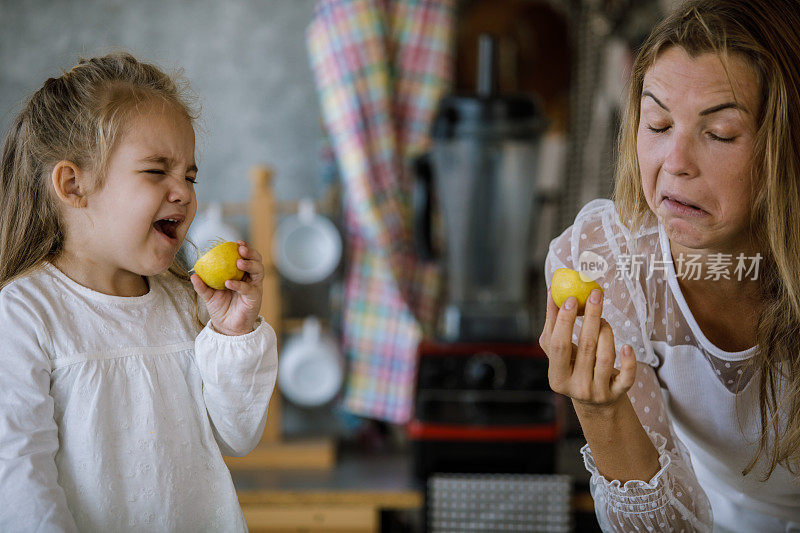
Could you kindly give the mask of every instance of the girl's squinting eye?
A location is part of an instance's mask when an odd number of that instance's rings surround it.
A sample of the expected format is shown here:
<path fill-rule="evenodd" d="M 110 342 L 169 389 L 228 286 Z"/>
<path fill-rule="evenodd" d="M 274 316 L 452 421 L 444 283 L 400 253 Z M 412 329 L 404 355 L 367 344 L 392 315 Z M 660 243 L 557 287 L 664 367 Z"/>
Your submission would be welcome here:
<path fill-rule="evenodd" d="M 194 184 L 198 183 L 197 182 L 197 180 L 196 176 L 186 176 L 186 180 L 191 183 Z"/>
<path fill-rule="evenodd" d="M 143 171 L 146 173 L 163 175 L 166 172 L 160 169 L 150 169 Z"/>

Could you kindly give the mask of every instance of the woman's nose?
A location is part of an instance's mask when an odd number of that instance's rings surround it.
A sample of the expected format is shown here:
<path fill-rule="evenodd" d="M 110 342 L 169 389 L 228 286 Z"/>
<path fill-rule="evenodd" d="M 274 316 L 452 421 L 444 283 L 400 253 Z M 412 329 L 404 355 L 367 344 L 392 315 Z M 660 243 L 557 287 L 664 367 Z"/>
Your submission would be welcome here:
<path fill-rule="evenodd" d="M 694 154 L 693 140 L 690 134 L 676 131 L 671 137 L 668 146 L 668 150 L 663 163 L 663 169 L 670 174 L 677 176 L 691 176 L 696 174 L 697 170 Z"/>

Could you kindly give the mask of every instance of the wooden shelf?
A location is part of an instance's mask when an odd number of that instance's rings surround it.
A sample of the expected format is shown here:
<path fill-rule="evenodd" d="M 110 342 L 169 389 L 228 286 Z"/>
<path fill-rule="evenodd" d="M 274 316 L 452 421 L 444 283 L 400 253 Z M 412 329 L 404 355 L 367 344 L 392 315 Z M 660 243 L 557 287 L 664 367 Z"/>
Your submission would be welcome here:
<path fill-rule="evenodd" d="M 282 203 L 276 200 L 272 186 L 273 173 L 270 167 L 259 165 L 250 170 L 251 191 L 250 200 L 247 204 L 237 203 L 223 204 L 223 215 L 249 214 L 250 243 L 261 253 L 265 270 L 264 289 L 260 314 L 273 328 L 278 338 L 279 350 L 284 326 L 280 290 L 280 276 L 272 258 L 272 243 L 279 214 L 296 208 L 296 202 Z M 336 462 L 335 444 L 332 438 L 323 438 L 312 441 L 287 441 L 282 438 L 282 398 L 276 384 L 270 403 L 266 425 L 259 445 L 246 457 L 224 457 L 230 470 L 245 469 L 293 469 L 298 468 L 331 470 Z M 325 202 L 333 202 L 330 195 Z"/>
<path fill-rule="evenodd" d="M 423 507 L 423 496 L 419 490 L 408 490 L 383 493 L 367 491 L 303 491 L 267 490 L 240 493 L 239 500 L 242 505 L 366 505 L 383 508 L 396 509 L 418 509 Z"/>
<path fill-rule="evenodd" d="M 299 505 L 257 506 L 242 504 L 242 510 L 250 531 L 256 533 L 310 533 L 314 532 L 335 533 L 374 533 L 378 531 L 380 522 L 379 510 L 370 505 L 319 505 L 313 506 Z"/>
<path fill-rule="evenodd" d="M 230 470 L 248 470 L 265 468 L 286 470 L 297 469 L 330 469 L 334 467 L 336 459 L 335 445 L 332 439 L 316 439 L 318 440 L 296 441 L 263 442 L 245 457 L 224 457 Z"/>
<path fill-rule="evenodd" d="M 346 450 L 339 454 L 337 465 L 331 470 L 234 470 L 232 474 L 241 506 L 251 531 L 276 532 L 378 532 L 380 523 L 380 511 L 385 510 L 423 509 L 423 492 L 411 476 L 410 457 L 406 454 L 360 454 Z"/>

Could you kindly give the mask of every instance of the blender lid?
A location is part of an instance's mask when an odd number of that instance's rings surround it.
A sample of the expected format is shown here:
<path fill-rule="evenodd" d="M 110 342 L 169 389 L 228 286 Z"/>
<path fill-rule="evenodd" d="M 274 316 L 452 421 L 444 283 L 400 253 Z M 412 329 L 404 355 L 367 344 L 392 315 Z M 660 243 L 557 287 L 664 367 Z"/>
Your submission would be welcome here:
<path fill-rule="evenodd" d="M 494 138 L 538 138 L 545 128 L 547 123 L 534 97 L 525 94 L 507 95 L 499 95 L 496 90 L 497 82 L 496 39 L 489 34 L 483 34 L 479 37 L 478 48 L 478 72 L 475 94 L 450 95 L 441 99 L 433 124 L 432 137 L 439 140 L 463 137 Z"/>

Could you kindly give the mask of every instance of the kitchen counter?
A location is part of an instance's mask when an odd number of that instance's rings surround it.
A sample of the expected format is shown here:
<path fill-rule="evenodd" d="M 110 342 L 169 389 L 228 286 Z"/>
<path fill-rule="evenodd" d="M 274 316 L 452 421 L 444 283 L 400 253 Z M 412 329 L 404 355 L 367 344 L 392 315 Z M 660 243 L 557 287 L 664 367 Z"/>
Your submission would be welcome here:
<path fill-rule="evenodd" d="M 421 486 L 413 481 L 410 470 L 410 456 L 401 453 L 365 454 L 344 450 L 339 453 L 336 467 L 331 470 L 261 470 L 233 471 L 232 475 L 242 503 L 317 503 L 332 502 L 373 504 L 392 508 L 414 508 L 422 505 Z"/>
<path fill-rule="evenodd" d="M 320 531 L 375 532 L 379 530 L 380 512 L 386 510 L 413 510 L 423 508 L 422 486 L 412 480 L 409 455 L 399 453 L 361 454 L 343 449 L 339 454 L 336 467 L 330 470 L 233 470 L 232 475 L 242 507 L 251 532 Z"/>
<path fill-rule="evenodd" d="M 336 467 L 330 470 L 233 470 L 232 475 L 244 513 L 251 531 L 287 532 L 336 531 L 355 533 L 380 531 L 380 511 L 406 511 L 421 510 L 424 505 L 424 487 L 412 478 L 410 454 L 401 452 L 383 453 L 360 453 L 353 450 L 344 449 L 339 452 Z M 576 481 L 572 502 L 576 515 L 577 531 L 600 531 L 592 527 L 593 501 L 587 491 L 588 474 L 579 462 L 576 454 L 583 442 L 579 439 L 567 439 L 559 449 L 558 472 L 572 475 Z"/>

